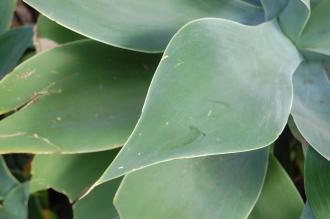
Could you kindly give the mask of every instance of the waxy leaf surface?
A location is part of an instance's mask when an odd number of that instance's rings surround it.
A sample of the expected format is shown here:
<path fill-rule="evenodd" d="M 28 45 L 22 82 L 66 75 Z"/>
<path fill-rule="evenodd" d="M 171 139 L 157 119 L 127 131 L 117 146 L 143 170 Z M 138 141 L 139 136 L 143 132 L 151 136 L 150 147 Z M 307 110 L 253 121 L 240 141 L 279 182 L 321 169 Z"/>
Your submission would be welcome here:
<path fill-rule="evenodd" d="M 325 219 L 329 218 L 330 206 L 330 162 L 319 154 L 318 152 L 311 147 L 308 147 L 305 165 L 305 190 L 308 201 L 313 213 L 317 219 Z"/>
<path fill-rule="evenodd" d="M 152 166 L 125 176 L 121 184 L 115 197 L 114 202 L 119 214 L 122 218 L 129 219 L 143 218 L 144 219 L 166 219 L 171 218 L 190 219 L 213 218 L 228 218 L 226 219 L 246 218 L 254 206 L 261 191 L 266 173 L 268 160 L 268 149 L 264 148 L 259 150 L 248 152 L 229 155 L 221 155 L 187 159 L 176 160 Z"/>
<path fill-rule="evenodd" d="M 263 9 L 254 5 L 238 0 L 209 0 L 205 1 L 195 0 L 127 0 L 56 0 L 26 0 L 24 1 L 46 16 L 67 27 L 90 38 L 119 47 L 148 52 L 159 52 L 164 50 L 167 44 L 175 32 L 186 23 L 192 20 L 205 17 L 217 17 L 229 19 L 248 24 L 254 24 L 263 21 Z"/>
<path fill-rule="evenodd" d="M 304 62 L 299 67 L 293 77 L 294 91 L 294 98 L 292 112 L 293 117 L 296 125 L 299 130 L 308 143 L 312 145 L 319 153 L 330 161 L 330 84 L 328 72 L 324 64 L 317 62 Z"/>
<path fill-rule="evenodd" d="M 100 180 L 102 182 L 150 165 L 175 159 L 248 151 L 264 147 L 269 145 L 276 140 L 286 124 L 290 112 L 292 101 L 292 75 L 301 60 L 300 56 L 295 48 L 291 43 L 282 33 L 276 23 L 268 22 L 258 26 L 247 26 L 227 20 L 210 18 L 195 21 L 187 25 L 177 33 L 168 46 L 153 79 L 138 123 L 128 141 L 109 168 Z"/>
<path fill-rule="evenodd" d="M 121 146 L 127 139 L 138 119 L 152 75 L 159 60 L 158 55 L 149 55 L 115 48 L 89 40 L 84 40 L 53 49 L 32 58 L 22 64 L 0 82 L 0 113 L 8 115 L 0 124 L 0 153 L 22 152 L 41 153 L 72 153 L 89 152 L 105 150 Z"/>

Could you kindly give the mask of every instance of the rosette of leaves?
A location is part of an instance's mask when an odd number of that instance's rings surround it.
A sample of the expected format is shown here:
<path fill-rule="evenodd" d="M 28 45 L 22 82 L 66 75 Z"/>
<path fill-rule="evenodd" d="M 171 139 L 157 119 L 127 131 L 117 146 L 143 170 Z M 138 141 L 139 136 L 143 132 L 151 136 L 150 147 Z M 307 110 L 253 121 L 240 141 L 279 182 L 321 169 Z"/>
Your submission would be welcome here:
<path fill-rule="evenodd" d="M 120 218 L 131 219 L 178 218 L 182 219 L 213 218 L 299 218 L 303 211 L 303 202 L 294 185 L 268 147 L 276 141 L 288 122 L 289 115 L 293 117 L 296 135 L 304 144 L 308 143 L 305 165 L 305 186 L 308 203 L 304 210 L 303 217 L 327 218 L 330 211 L 330 143 L 330 85 L 329 81 L 330 29 L 330 2 L 326 0 L 248 0 L 185 0 L 181 1 L 85 0 L 25 0 L 28 4 L 45 16 L 38 22 L 36 34 L 53 42 L 54 48 L 33 57 L 20 65 L 0 82 L 0 113 L 7 116 L 0 123 L 0 153 L 37 153 L 32 164 L 31 193 L 45 189 L 52 188 L 67 195 L 72 204 L 75 218 Z M 73 34 L 70 30 L 82 35 Z"/>

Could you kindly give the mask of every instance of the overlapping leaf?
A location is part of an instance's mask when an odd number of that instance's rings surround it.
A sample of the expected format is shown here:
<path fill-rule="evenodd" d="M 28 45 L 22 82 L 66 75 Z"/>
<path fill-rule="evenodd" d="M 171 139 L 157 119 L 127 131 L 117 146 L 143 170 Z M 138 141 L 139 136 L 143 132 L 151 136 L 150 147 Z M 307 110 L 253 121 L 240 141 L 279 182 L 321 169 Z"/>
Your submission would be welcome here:
<path fill-rule="evenodd" d="M 7 115 L 12 114 L 0 122 L 0 153 L 22 152 L 41 153 L 73 153 L 99 151 L 118 147 L 126 141 L 138 119 L 150 80 L 159 59 L 157 55 L 148 55 L 114 48 L 89 40 L 78 42 L 59 47 L 30 59 L 18 67 L 4 79 L 0 83 L 0 112 Z"/>
<path fill-rule="evenodd" d="M 315 2 L 312 6 L 311 12 L 311 16 L 301 36 L 301 37 L 297 43 L 298 47 L 306 51 L 319 53 L 325 55 L 330 55 L 330 12 L 329 14 L 330 8 L 330 1 L 326 0 L 320 0 Z M 300 15 L 295 15 L 298 16 Z"/>
<path fill-rule="evenodd" d="M 303 209 L 303 201 L 290 178 L 275 157 L 271 155 L 270 158 L 265 182 L 260 196 L 254 208 L 249 217 L 249 219 L 268 219 L 293 218 L 291 219 L 297 218 L 298 219 Z"/>
<path fill-rule="evenodd" d="M 330 160 L 330 135 L 329 137 L 330 129 L 330 83 L 326 68 L 322 63 L 316 62 L 305 62 L 299 67 L 294 75 L 293 81 L 294 85 L 294 98 L 292 111 L 292 115 L 298 128 L 303 136 L 321 155 Z"/>
<path fill-rule="evenodd" d="M 88 218 L 102 219 L 107 218 L 115 219 L 118 215 L 113 205 L 112 201 L 121 179 L 117 179 L 106 183 L 96 188 L 83 199 L 79 199 L 83 193 L 87 191 L 100 176 L 105 169 L 117 154 L 118 150 L 111 150 L 109 151 L 83 154 L 65 155 L 37 155 L 33 161 L 32 166 L 32 179 L 30 183 L 30 192 L 33 192 L 50 188 L 60 192 L 66 195 L 73 204 L 74 202 L 73 208 L 74 218 L 81 219 Z"/>
<path fill-rule="evenodd" d="M 275 0 L 277 1 L 271 0 L 261 0 L 261 3 L 265 11 L 265 16 L 266 20 L 270 20 L 278 16 L 287 5 L 288 4 L 288 0 Z"/>
<path fill-rule="evenodd" d="M 83 36 L 71 31 L 42 15 L 40 15 L 38 19 L 37 27 L 37 31 L 38 37 L 43 38 L 49 39 L 54 41 L 57 43 L 61 44 L 73 41 L 82 39 L 84 38 Z"/>
<path fill-rule="evenodd" d="M 310 206 L 316 218 L 321 219 L 326 219 L 329 217 L 330 207 L 330 162 L 318 153 L 313 148 L 309 147 L 307 151 L 306 161 L 305 166 L 305 189 L 307 198 Z"/>
<path fill-rule="evenodd" d="M 71 202 L 75 200 L 91 186 L 101 175 L 106 168 L 111 162 L 117 153 L 117 150 L 112 150 L 108 151 L 83 154 L 63 155 L 38 155 L 33 159 L 31 174 L 32 172 L 32 179 L 30 183 L 30 192 L 34 192 L 51 188 L 64 194 L 68 197 Z"/>
<path fill-rule="evenodd" d="M 24 184 L 19 184 L 10 191 L 5 198 L 3 202 L 3 204 L 0 208 L 0 218 L 3 219 L 26 219 L 28 215 L 28 209 L 27 211 L 28 199 L 29 195 L 28 194 L 28 183 L 22 183 Z"/>
<path fill-rule="evenodd" d="M 0 35 L 0 79 L 7 73 L 11 71 L 15 66 L 24 53 L 27 48 L 32 46 L 32 35 L 33 35 L 31 27 L 20 27 L 22 28 L 17 28 Z"/>
<path fill-rule="evenodd" d="M 296 42 L 300 37 L 303 32 L 311 13 L 310 10 L 310 0 L 289 0 L 287 5 L 284 9 L 279 18 L 279 22 L 280 24 L 282 29 L 290 39 Z"/>
<path fill-rule="evenodd" d="M 198 158 L 184 159 L 172 161 L 152 166 L 130 174 L 125 177 L 116 195 L 114 202 L 119 213 L 122 218 L 129 219 L 144 218 L 142 219 L 169 218 L 191 219 L 210 218 L 228 218 L 226 219 L 246 218 L 249 214 L 255 203 L 261 191 L 267 167 L 268 155 L 268 149 L 263 149 L 230 155 L 221 155 Z"/>
<path fill-rule="evenodd" d="M 12 175 L 7 167 L 7 165 L 1 155 L 0 157 L 0 200 L 3 200 L 5 196 L 9 193 L 9 191 L 19 184 L 19 183 Z"/>
<path fill-rule="evenodd" d="M 156 52 L 163 51 L 173 34 L 184 24 L 194 19 L 205 17 L 218 17 L 235 20 L 243 23 L 254 24 L 262 21 L 263 17 L 263 10 L 259 7 L 237 0 L 210 0 L 206 1 L 192 0 L 165 0 L 103 0 L 63 0 L 59 1 L 47 0 L 24 0 L 30 5 L 42 13 L 59 23 L 88 37 L 94 39 L 116 46 L 130 49 L 151 52 Z"/>
<path fill-rule="evenodd" d="M 74 219 L 91 219 L 89 218 L 98 219 L 120 219 L 118 214 L 113 204 L 113 200 L 116 192 L 121 181 L 121 179 L 116 179 L 105 183 L 99 186 L 94 189 L 86 196 L 74 204 L 73 209 L 74 215 Z"/>
<path fill-rule="evenodd" d="M 58 24 L 53 21 L 42 15 L 40 15 L 37 22 L 34 43 L 38 51 L 43 51 L 52 48 L 56 47 L 59 44 L 61 44 L 77 40 L 83 39 L 84 37 Z"/>
<path fill-rule="evenodd" d="M 245 151 L 265 147 L 274 141 L 282 131 L 287 121 L 291 107 L 292 95 L 292 88 L 291 77 L 301 59 L 297 51 L 291 43 L 281 32 L 276 23 L 270 22 L 257 26 L 252 27 L 221 19 L 202 19 L 190 23 L 178 32 L 169 45 L 157 70 L 149 90 L 142 114 L 136 127 L 130 138 L 100 182 L 110 179 L 153 164 L 175 159 Z"/>
<path fill-rule="evenodd" d="M 27 219 L 27 212 L 28 190 L 28 183 L 20 184 L 14 177 L 10 172 L 3 158 L 0 155 L 0 200 L 3 202 L 0 206 L 0 219 Z"/>

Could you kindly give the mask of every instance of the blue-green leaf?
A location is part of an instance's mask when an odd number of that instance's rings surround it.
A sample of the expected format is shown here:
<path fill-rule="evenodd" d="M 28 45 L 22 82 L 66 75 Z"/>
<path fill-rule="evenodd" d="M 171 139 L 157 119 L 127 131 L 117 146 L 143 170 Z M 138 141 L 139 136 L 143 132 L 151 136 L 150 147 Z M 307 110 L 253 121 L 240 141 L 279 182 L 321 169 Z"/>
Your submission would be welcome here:
<path fill-rule="evenodd" d="M 287 5 L 281 14 L 279 18 L 279 22 L 282 29 L 287 35 L 290 39 L 297 42 L 302 33 L 307 23 L 310 16 L 310 0 L 289 0 Z"/>
<path fill-rule="evenodd" d="M 14 68 L 19 60 L 22 56 L 26 50 L 28 48 L 32 46 L 32 38 L 33 34 L 32 27 L 20 27 L 22 28 L 17 28 L 0 35 L 0 79 Z"/>
<path fill-rule="evenodd" d="M 307 151 L 306 161 L 305 166 L 305 190 L 308 201 L 313 213 L 317 219 L 328 219 L 330 210 L 330 162 L 319 154 L 310 146 Z"/>
<path fill-rule="evenodd" d="M 267 169 L 268 153 L 268 149 L 262 149 L 249 152 L 226 155 L 209 156 L 201 158 L 196 158 L 176 160 L 152 166 L 130 174 L 126 176 L 121 184 L 114 200 L 115 205 L 121 217 L 127 219 L 134 219 L 138 218 L 149 219 L 163 219 L 176 218 L 181 219 L 224 218 L 229 219 L 246 218 L 254 206 L 261 191 Z"/>
<path fill-rule="evenodd" d="M 171 38 L 178 29 L 186 23 L 192 20 L 205 17 L 218 17 L 233 20 L 247 24 L 255 24 L 263 21 L 263 12 L 262 8 L 256 6 L 239 0 L 209 0 L 207 1 L 175 0 L 96 0 L 37 0 L 24 0 L 30 5 L 46 16 L 67 27 L 90 38 L 112 45 L 124 48 L 148 52 L 159 52 L 163 51 Z"/>
<path fill-rule="evenodd" d="M 150 165 L 175 159 L 247 151 L 265 147 L 274 142 L 282 131 L 286 123 L 290 112 L 292 101 L 292 74 L 302 59 L 295 48 L 287 38 L 283 35 L 276 22 L 268 22 L 258 26 L 247 26 L 226 20 L 213 18 L 197 20 L 187 25 L 177 33 L 168 46 L 153 79 L 138 123 L 126 144 L 109 168 L 100 180 L 102 182 Z"/>
<path fill-rule="evenodd" d="M 330 86 L 328 73 L 324 65 L 318 62 L 306 62 L 301 64 L 294 75 L 293 81 L 294 87 L 294 98 L 292 110 L 292 115 L 296 125 L 299 130 L 308 143 L 312 146 L 323 156 L 330 161 Z"/>

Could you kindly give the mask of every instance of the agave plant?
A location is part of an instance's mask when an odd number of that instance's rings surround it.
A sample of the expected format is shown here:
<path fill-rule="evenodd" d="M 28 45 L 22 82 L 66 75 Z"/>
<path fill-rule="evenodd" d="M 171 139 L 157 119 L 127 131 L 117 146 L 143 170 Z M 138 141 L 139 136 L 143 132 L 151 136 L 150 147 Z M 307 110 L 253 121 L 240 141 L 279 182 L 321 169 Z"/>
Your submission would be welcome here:
<path fill-rule="evenodd" d="M 315 218 L 326 219 L 330 217 L 330 61 L 330 0 L 166 0 L 93 0 L 24 0 L 41 14 L 34 32 L 34 41 L 38 54 L 25 61 L 8 74 L 0 82 L 0 154 L 25 153 L 34 154 L 30 181 L 23 184 L 15 181 L 3 160 L 0 166 L 0 180 L 4 182 L 0 190 L 0 198 L 4 203 L 0 213 L 9 218 L 37 218 L 27 206 L 28 195 L 50 188 L 66 195 L 72 205 L 74 219 L 96 219 L 154 219 L 247 218 L 251 219 L 268 218 Z M 307 198 L 306 204 L 273 151 L 275 143 L 287 125 L 300 142 L 305 154 L 304 171 L 304 185 Z M 2 60 L 18 61 L 8 54 L 22 55 L 13 46 L 22 48 L 22 37 L 17 32 L 7 38 L 14 43 L 9 47 L 5 36 L 17 30 L 13 30 L 0 36 L 0 69 L 12 69 L 13 65 L 2 64 Z M 7 4 L 5 22 L 10 20 L 11 4 Z M 31 27 L 25 28 L 23 32 L 31 32 Z"/>

